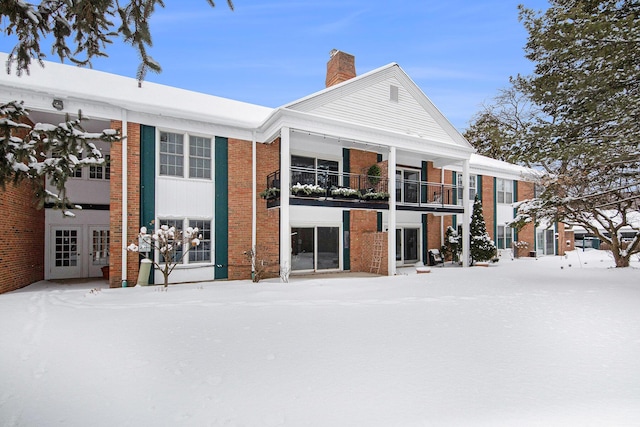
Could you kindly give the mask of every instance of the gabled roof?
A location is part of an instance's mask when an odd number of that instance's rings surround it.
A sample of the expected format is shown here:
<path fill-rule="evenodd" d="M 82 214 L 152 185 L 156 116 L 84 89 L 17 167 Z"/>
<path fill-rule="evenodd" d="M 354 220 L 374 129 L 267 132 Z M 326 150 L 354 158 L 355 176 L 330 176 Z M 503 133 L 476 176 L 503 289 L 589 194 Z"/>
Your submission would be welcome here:
<path fill-rule="evenodd" d="M 282 109 L 309 113 L 317 116 L 353 122 L 369 127 L 404 134 L 428 141 L 448 144 L 471 151 L 473 148 L 397 63 L 392 63 L 284 105 Z M 391 90 L 397 90 L 397 100 L 391 100 Z"/>

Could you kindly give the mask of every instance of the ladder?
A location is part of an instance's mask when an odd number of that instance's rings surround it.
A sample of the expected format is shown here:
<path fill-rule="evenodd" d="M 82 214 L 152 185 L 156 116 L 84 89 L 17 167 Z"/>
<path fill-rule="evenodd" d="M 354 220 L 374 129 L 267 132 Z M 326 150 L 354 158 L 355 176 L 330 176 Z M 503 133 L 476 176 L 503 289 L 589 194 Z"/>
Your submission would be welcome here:
<path fill-rule="evenodd" d="M 379 232 L 374 235 L 374 239 L 373 243 L 371 264 L 370 269 L 370 273 L 379 274 L 382 260 L 383 256 L 383 247 L 384 239 L 383 241 L 384 235 Z"/>

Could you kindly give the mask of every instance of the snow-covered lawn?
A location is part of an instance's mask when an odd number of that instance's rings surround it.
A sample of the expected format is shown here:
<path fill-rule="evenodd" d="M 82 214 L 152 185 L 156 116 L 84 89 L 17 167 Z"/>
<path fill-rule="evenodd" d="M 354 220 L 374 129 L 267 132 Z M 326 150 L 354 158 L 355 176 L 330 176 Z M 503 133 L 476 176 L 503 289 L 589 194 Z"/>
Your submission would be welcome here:
<path fill-rule="evenodd" d="M 487 268 L 432 268 L 431 274 L 417 274 L 411 270 L 392 278 L 317 278 L 282 284 L 275 281 L 192 284 L 160 288 L 96 289 L 39 283 L 0 298 L 0 426 L 381 426 L 640 426 L 640 271 L 637 259 L 629 269 L 609 269 L 613 261 L 603 251 L 572 252 L 569 258 L 505 259 Z"/>

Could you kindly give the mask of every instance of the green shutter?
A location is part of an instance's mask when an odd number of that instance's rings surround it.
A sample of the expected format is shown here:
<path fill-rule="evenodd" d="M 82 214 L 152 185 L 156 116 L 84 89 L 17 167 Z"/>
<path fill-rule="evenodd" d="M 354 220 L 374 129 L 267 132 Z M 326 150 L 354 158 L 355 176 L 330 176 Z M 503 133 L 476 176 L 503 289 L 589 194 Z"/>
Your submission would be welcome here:
<path fill-rule="evenodd" d="M 514 179 L 513 184 L 513 202 L 517 202 L 518 200 L 518 181 Z M 514 241 L 518 242 L 518 232 L 515 228 L 513 232 Z M 515 206 L 513 209 L 513 214 L 514 218 L 518 215 L 518 210 Z"/>
<path fill-rule="evenodd" d="M 453 204 L 456 205 L 457 205 L 458 196 L 457 179 L 457 175 L 455 171 L 452 171 L 452 177 L 453 197 Z"/>
<path fill-rule="evenodd" d="M 350 211 L 346 210 L 343 213 L 343 270 L 350 270 Z"/>
<path fill-rule="evenodd" d="M 141 134 L 140 161 L 140 216 L 141 226 L 145 226 L 154 230 L 155 210 L 155 184 L 156 136 L 156 131 L 155 127 L 142 125 L 140 130 Z M 154 274 L 150 274 L 149 284 L 154 284 Z M 150 255 L 153 260 L 155 253 L 153 250 Z"/>
<path fill-rule="evenodd" d="M 494 218 L 493 229 L 494 233 L 493 235 L 496 242 L 497 244 L 497 190 L 497 179 L 495 176 L 493 179 L 493 187 L 494 209 Z"/>
<path fill-rule="evenodd" d="M 382 232 L 382 227 L 383 223 L 382 218 L 382 212 L 377 212 L 377 230 L 378 232 Z"/>
<path fill-rule="evenodd" d="M 377 161 L 378 163 L 383 161 L 383 157 L 382 154 L 377 154 Z"/>
<path fill-rule="evenodd" d="M 482 201 L 482 175 L 477 175 L 476 193 L 477 193 L 479 199 Z"/>
<path fill-rule="evenodd" d="M 227 138 L 219 137 L 215 137 L 215 169 L 214 173 L 215 179 L 215 216 L 214 220 L 215 224 L 215 246 L 214 250 L 215 256 L 215 279 L 224 279 L 228 278 L 228 142 Z"/>
<path fill-rule="evenodd" d="M 426 161 L 422 161 L 421 168 L 421 179 L 422 183 L 427 182 L 427 163 Z M 421 185 L 421 203 L 426 203 L 427 201 L 427 186 L 425 185 Z"/>
<path fill-rule="evenodd" d="M 343 148 L 343 182 L 342 186 L 345 187 L 350 187 L 349 177 L 350 169 L 350 149 L 346 148 Z"/>
<path fill-rule="evenodd" d="M 428 240 L 427 235 L 428 237 L 427 218 L 427 214 L 422 214 L 422 262 L 426 265 L 430 264 L 429 263 L 428 258 Z"/>
<path fill-rule="evenodd" d="M 141 127 L 141 145 L 140 168 L 140 205 L 141 225 L 148 227 L 152 227 L 152 222 L 155 218 L 155 164 L 156 154 L 155 127 L 143 125 Z"/>

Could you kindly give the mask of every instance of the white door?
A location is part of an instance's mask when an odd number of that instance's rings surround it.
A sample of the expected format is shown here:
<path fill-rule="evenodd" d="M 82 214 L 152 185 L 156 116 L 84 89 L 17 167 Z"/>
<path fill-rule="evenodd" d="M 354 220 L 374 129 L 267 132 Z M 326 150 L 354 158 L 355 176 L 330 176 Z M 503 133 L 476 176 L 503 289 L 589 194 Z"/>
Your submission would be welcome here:
<path fill-rule="evenodd" d="M 109 265 L 109 242 L 110 234 L 108 226 L 89 226 L 89 255 L 87 258 L 89 264 L 88 267 L 88 277 L 101 277 L 102 273 L 101 268 Z"/>
<path fill-rule="evenodd" d="M 51 228 L 50 271 L 50 279 L 76 278 L 82 277 L 82 250 L 81 227 L 75 226 L 57 226 Z"/>

